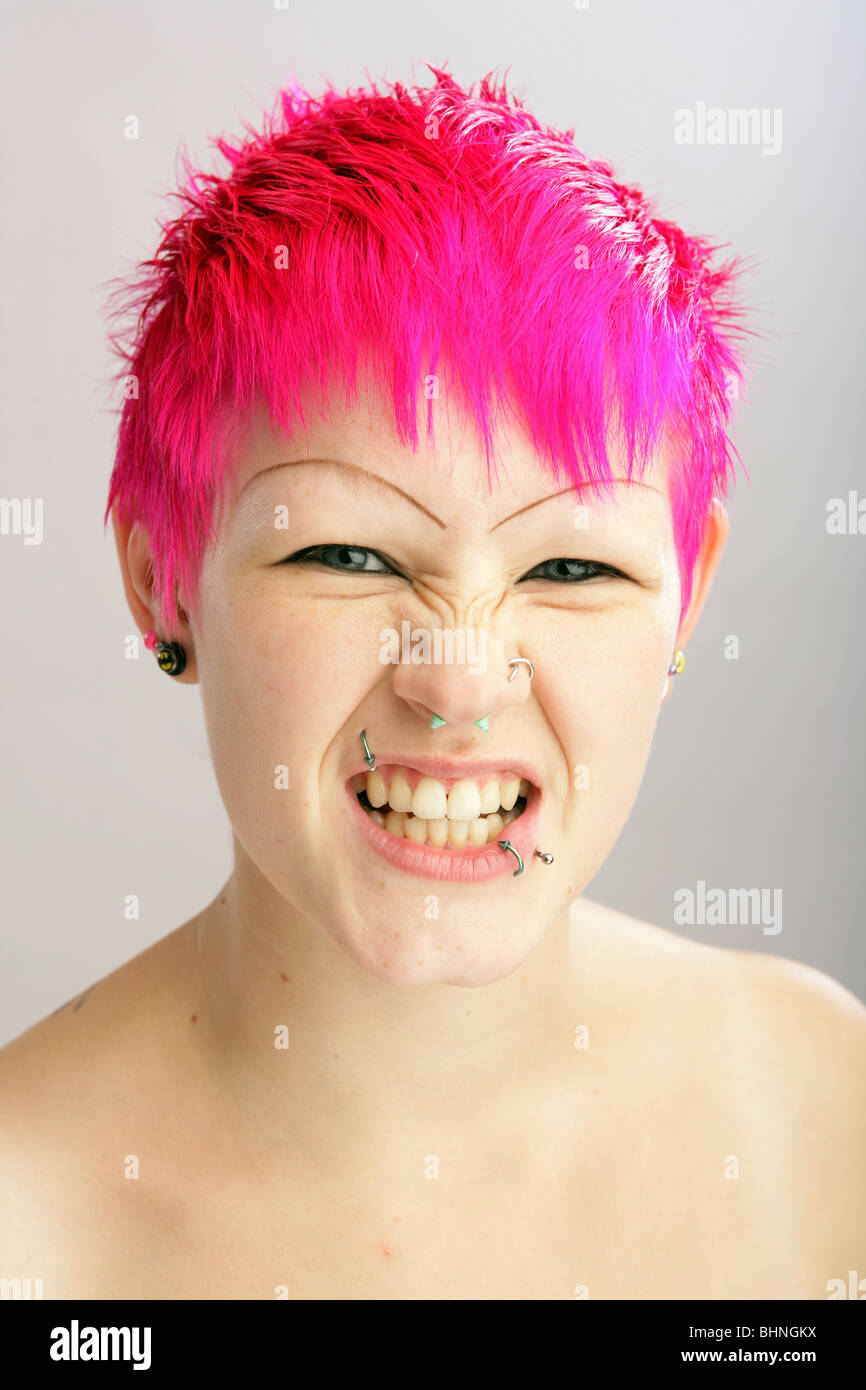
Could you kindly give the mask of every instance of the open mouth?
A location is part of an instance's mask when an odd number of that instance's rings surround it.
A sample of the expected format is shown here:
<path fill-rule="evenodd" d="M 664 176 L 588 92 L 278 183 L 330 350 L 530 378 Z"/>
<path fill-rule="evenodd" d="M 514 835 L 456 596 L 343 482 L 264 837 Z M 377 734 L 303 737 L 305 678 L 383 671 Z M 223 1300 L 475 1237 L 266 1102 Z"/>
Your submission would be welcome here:
<path fill-rule="evenodd" d="M 449 850 L 481 848 L 502 838 L 505 829 L 520 818 L 535 789 L 530 781 L 508 773 L 478 781 L 467 779 L 440 780 L 422 776 L 411 769 L 390 766 L 352 777 L 351 784 L 360 806 L 371 820 L 394 838 L 416 845 Z"/>

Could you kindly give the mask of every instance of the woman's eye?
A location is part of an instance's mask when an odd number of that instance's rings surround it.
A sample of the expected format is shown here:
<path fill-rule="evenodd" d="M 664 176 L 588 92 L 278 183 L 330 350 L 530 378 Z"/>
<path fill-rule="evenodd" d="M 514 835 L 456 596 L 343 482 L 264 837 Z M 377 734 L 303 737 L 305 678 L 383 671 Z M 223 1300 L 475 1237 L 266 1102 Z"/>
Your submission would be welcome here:
<path fill-rule="evenodd" d="M 339 573 L 391 574 L 398 575 L 399 571 L 374 550 L 364 547 L 347 544 L 327 544 L 305 548 L 284 559 L 280 564 L 320 564 Z M 517 582 L 540 579 L 556 583 L 584 583 L 599 577 L 609 576 L 627 578 L 621 571 L 603 563 L 576 559 L 556 558 L 542 562 Z"/>
<path fill-rule="evenodd" d="M 523 577 L 520 582 L 530 579 L 541 579 L 559 583 L 576 583 L 607 575 L 622 578 L 628 577 L 613 567 L 600 562 L 592 562 L 575 559 L 557 558 L 544 561 Z"/>
<path fill-rule="evenodd" d="M 397 573 L 377 552 L 364 547 L 345 544 L 327 544 L 307 548 L 288 557 L 279 563 L 286 564 L 319 563 L 339 572 L 348 573 Z M 373 564 L 366 563 L 371 559 Z"/>

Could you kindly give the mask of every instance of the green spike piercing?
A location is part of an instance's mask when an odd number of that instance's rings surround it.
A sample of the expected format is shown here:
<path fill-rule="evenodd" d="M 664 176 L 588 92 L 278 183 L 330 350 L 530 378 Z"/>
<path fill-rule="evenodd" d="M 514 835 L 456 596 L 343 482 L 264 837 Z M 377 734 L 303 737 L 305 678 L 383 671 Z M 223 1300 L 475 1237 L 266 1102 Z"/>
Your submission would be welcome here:
<path fill-rule="evenodd" d="M 362 730 L 360 735 L 364 751 L 365 760 L 370 770 L 375 770 L 375 755 L 371 752 L 366 736 L 366 731 Z"/>
<path fill-rule="evenodd" d="M 523 860 L 519 853 L 508 840 L 503 841 L 497 841 L 497 845 L 505 852 L 509 852 L 516 857 L 519 867 L 514 871 L 513 876 L 519 876 L 524 870 L 524 865 Z"/>
<path fill-rule="evenodd" d="M 434 730 L 445 725 L 447 721 L 437 714 L 434 713 L 431 722 L 430 729 Z M 489 732 L 489 728 L 488 724 L 489 716 L 485 716 L 472 722 L 481 729 L 485 732 Z"/>

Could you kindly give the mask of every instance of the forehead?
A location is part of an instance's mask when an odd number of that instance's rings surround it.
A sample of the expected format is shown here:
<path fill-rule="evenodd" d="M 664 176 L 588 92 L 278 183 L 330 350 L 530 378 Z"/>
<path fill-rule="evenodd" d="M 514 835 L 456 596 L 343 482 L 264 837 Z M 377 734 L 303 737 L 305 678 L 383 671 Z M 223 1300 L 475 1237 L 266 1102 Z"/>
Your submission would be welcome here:
<path fill-rule="evenodd" d="M 602 512 L 612 506 L 636 515 L 669 505 L 669 457 L 666 445 L 630 484 L 626 479 L 626 454 L 611 438 L 607 444 L 616 485 L 614 500 L 596 496 L 593 486 L 573 480 L 563 467 L 557 476 L 551 464 L 538 453 L 525 426 L 515 412 L 497 422 L 488 470 L 485 448 L 474 417 L 456 399 L 439 396 L 433 400 L 433 436 L 427 437 L 427 400 L 420 391 L 416 420 L 417 446 L 399 439 L 390 398 L 378 390 L 361 387 L 349 404 L 343 391 L 332 390 L 324 405 L 310 393 L 302 401 L 305 421 L 296 420 L 290 435 L 283 434 L 260 405 L 249 419 L 224 499 L 228 515 L 254 505 L 290 484 L 291 465 L 301 460 L 330 461 L 343 466 L 320 469 L 318 479 L 312 466 L 297 471 L 294 478 L 308 486 L 327 485 L 330 497 L 336 489 L 351 499 L 373 490 L 383 501 L 401 491 L 449 527 L 483 522 L 487 530 L 501 519 L 561 494 L 563 506 L 580 504 Z"/>

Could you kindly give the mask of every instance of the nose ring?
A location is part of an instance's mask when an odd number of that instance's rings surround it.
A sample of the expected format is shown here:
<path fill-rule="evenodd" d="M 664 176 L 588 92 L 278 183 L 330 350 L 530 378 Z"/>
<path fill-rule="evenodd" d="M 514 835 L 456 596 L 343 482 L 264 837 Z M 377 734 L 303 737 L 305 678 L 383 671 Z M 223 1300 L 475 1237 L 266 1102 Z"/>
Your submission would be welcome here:
<path fill-rule="evenodd" d="M 534 675 L 534 667 L 531 661 L 526 658 L 515 658 L 510 660 L 508 664 L 514 668 L 508 677 L 508 681 L 511 682 L 517 674 L 516 665 L 520 663 L 528 664 L 529 668 L 529 675 L 530 683 Z"/>
<path fill-rule="evenodd" d="M 534 674 L 534 665 L 528 658 L 514 658 L 509 660 L 508 665 L 513 668 L 507 678 L 508 682 L 512 681 L 517 674 L 516 667 L 519 663 L 527 664 L 529 668 L 529 679 L 531 684 Z M 430 727 L 433 731 L 443 726 L 447 721 L 434 711 L 431 721 Z M 473 722 L 485 732 L 489 731 L 488 721 L 490 716 L 485 716 Z"/>

